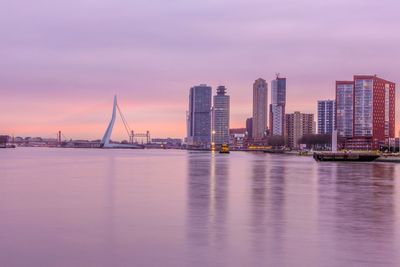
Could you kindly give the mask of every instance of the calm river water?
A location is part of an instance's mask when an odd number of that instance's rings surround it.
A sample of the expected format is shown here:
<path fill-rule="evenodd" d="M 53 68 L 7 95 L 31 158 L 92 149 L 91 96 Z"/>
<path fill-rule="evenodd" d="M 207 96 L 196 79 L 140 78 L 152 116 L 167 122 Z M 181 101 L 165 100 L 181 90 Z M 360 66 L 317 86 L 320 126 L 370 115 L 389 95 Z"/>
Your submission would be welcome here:
<path fill-rule="evenodd" d="M 312 158 L 258 153 L 235 152 L 228 155 L 172 150 L 122 150 L 18 148 L 0 150 L 0 266 L 235 266 L 400 266 L 400 165 L 381 163 L 316 163 Z"/>

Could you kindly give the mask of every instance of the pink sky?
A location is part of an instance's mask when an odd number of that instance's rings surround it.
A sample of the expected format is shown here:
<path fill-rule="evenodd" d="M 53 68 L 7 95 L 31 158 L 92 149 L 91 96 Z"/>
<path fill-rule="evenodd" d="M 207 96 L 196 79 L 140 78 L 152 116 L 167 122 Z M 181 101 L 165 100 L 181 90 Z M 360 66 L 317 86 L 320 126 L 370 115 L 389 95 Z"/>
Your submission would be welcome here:
<path fill-rule="evenodd" d="M 191 86 L 206 82 L 214 88 L 221 84 L 227 86 L 231 99 L 231 127 L 243 127 L 245 119 L 251 116 L 252 102 L 252 83 L 257 78 L 273 79 L 276 71 L 287 77 L 288 111 L 316 112 L 316 100 L 333 98 L 335 81 L 352 79 L 353 74 L 377 74 L 381 77 L 398 83 L 398 72 L 400 68 L 399 2 L 395 0 L 302 0 L 223 1 L 213 0 L 194 1 L 180 0 L 89 0 L 71 1 L 38 0 L 34 2 L 26 0 L 2 1 L 0 12 L 0 91 L 1 95 L 0 114 L 0 134 L 53 137 L 59 129 L 69 138 L 101 138 L 111 115 L 113 94 L 118 94 L 120 104 L 131 127 L 137 132 L 150 131 L 153 137 L 185 137 L 185 112 L 187 108 L 188 91 Z M 115 139 L 126 139 L 120 121 L 113 135 Z"/>

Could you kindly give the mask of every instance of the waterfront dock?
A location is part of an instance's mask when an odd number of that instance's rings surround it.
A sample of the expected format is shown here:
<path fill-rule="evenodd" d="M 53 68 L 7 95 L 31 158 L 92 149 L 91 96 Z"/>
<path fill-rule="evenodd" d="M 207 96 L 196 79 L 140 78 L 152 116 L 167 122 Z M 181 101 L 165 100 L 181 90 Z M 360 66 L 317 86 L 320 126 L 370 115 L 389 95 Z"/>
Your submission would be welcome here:
<path fill-rule="evenodd" d="M 400 156 L 383 156 L 379 157 L 376 161 L 377 162 L 381 162 L 396 163 L 400 163 Z"/>

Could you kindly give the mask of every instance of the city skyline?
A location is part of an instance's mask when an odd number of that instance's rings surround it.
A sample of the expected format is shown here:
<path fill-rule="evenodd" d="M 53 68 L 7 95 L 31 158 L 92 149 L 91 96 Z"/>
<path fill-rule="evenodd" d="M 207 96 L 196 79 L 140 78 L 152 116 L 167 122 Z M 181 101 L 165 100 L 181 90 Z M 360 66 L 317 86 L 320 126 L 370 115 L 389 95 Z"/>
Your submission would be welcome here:
<path fill-rule="evenodd" d="M 0 0 L 0 238 L 0 266 L 33 267 L 76 266 L 202 267 L 325 266 L 400 266 L 400 95 L 395 89 L 400 83 L 400 15 L 400 0 L 170 0 Z"/>
<path fill-rule="evenodd" d="M 0 131 L 5 134 L 28 136 L 54 136 L 59 129 L 69 138 L 100 139 L 110 117 L 113 94 L 117 94 L 131 128 L 138 132 L 149 130 L 153 136 L 185 137 L 186 128 L 184 118 L 187 108 L 187 89 L 194 84 L 208 83 L 214 88 L 222 84 L 228 87 L 231 97 L 231 128 L 244 127 L 245 121 L 252 113 L 251 97 L 252 82 L 260 76 L 270 82 L 277 71 L 288 78 L 286 114 L 296 111 L 317 114 L 316 103 L 318 99 L 334 99 L 335 80 L 345 80 L 353 74 L 376 74 L 398 84 L 399 61 L 392 60 L 400 56 L 398 48 L 400 37 L 395 34 L 400 23 L 400 19 L 396 13 L 400 4 L 395 1 L 323 1 L 253 1 L 210 2 L 190 3 L 178 1 L 166 5 L 160 1 L 147 2 L 83 1 L 79 3 L 43 0 L 28 9 L 21 9 L 25 1 L 8 2 L 2 12 L 0 55 L 2 59 L 0 66 L 0 92 L 6 99 L 0 107 Z M 114 134 L 116 139 L 124 139 L 123 123 L 117 122 Z M 272 7 L 276 11 L 266 16 L 264 12 Z M 396 136 L 399 129 L 399 116 L 396 120 Z M 400 103 L 398 94 L 395 102 Z"/>
<path fill-rule="evenodd" d="M 93 129 L 100 134 L 99 136 L 91 134 L 92 135 L 85 135 L 84 130 L 89 128 L 95 124 L 89 121 L 87 125 L 75 124 L 83 131 L 77 131 L 75 135 L 71 135 L 71 139 L 75 138 L 76 139 L 101 139 L 101 135 L 104 133 L 104 129 L 106 128 L 109 115 L 111 112 L 112 102 L 109 100 L 107 104 L 105 101 L 101 101 L 95 105 L 95 103 L 90 107 L 86 109 L 83 107 L 74 112 L 76 114 L 82 112 L 86 112 L 92 108 L 94 112 L 93 114 L 89 114 L 94 118 L 99 119 L 101 116 L 106 118 L 102 124 L 103 128 L 99 128 Z M 134 110 L 138 111 L 143 114 L 145 113 L 145 109 L 150 109 L 153 107 L 168 106 L 167 103 L 162 103 L 162 102 L 151 104 L 141 104 L 136 108 L 132 108 L 132 105 L 138 104 L 138 103 L 126 101 L 119 101 L 123 103 L 124 110 L 128 110 L 128 114 L 131 114 Z M 180 122 L 179 120 L 176 124 L 168 123 L 169 127 L 166 128 L 180 128 L 184 127 L 182 134 L 175 135 L 165 134 L 158 135 L 155 137 L 171 137 L 184 138 L 187 134 L 187 126 L 184 120 L 182 123 L 182 117 Z M 117 118 L 117 122 L 112 137 L 116 140 L 124 140 L 128 139 L 123 128 L 123 122 Z M 10 134 L 13 136 L 27 136 L 34 137 L 39 136 L 47 138 L 54 138 L 58 131 L 59 130 L 49 129 L 55 133 L 45 132 L 45 135 L 35 134 L 40 132 L 40 130 L 31 133 L 33 134 L 25 134 L 2 132 L 6 134 Z M 288 103 L 290 108 L 286 110 L 285 114 L 287 114 L 299 111 L 305 113 L 309 113 L 314 114 L 315 118 L 319 117 L 318 116 L 318 107 L 313 109 L 315 111 L 308 112 L 306 111 L 310 109 L 302 109 L 299 107 L 297 107 L 290 103 Z M 246 120 L 248 116 L 242 121 L 232 119 L 232 114 L 229 119 L 235 122 L 231 124 L 231 128 L 241 128 L 246 127 Z M 182 113 L 187 112 L 187 108 L 182 110 L 175 107 L 170 110 L 166 110 L 169 112 L 178 114 L 181 118 Z M 400 125 L 398 118 L 400 115 L 396 111 L 395 130 L 395 136 L 398 136 Z M 270 106 L 272 99 L 272 91 L 267 89 L 268 99 L 268 107 Z M 141 121 L 141 125 L 144 125 L 148 127 L 156 127 L 146 123 L 142 118 L 138 120 Z M 94 111 L 99 109 L 105 111 L 105 114 L 99 114 Z M 136 132 L 144 132 L 153 128 L 143 128 Z M 316 99 L 312 104 L 316 107 L 320 99 Z M 206 85 L 211 87 L 212 90 L 216 89 L 222 85 L 216 86 Z M 270 114 L 267 114 L 268 121 L 267 125 L 269 128 L 270 120 Z M 396 93 L 396 102 L 398 104 L 400 96 Z M 252 102 L 247 104 L 251 110 L 253 106 Z M 337 83 L 344 83 L 340 80 L 335 81 L 337 87 Z M 329 98 L 335 99 L 335 93 Z M 66 119 L 68 121 L 72 120 L 72 116 Z M 44 127 L 42 126 L 38 126 L 38 130 Z M 249 95 L 252 99 L 252 90 Z M 55 103 L 54 106 L 58 106 L 59 103 Z M 62 100 L 60 104 L 65 104 Z M 268 85 L 268 80 L 266 80 L 266 84 Z M 144 111 L 139 109 L 144 108 Z M 334 86 L 333 91 L 336 90 Z M 204 83 L 199 85 L 205 85 Z M 290 87 L 288 91 L 290 92 Z M 235 108 L 233 106 L 233 111 Z"/>

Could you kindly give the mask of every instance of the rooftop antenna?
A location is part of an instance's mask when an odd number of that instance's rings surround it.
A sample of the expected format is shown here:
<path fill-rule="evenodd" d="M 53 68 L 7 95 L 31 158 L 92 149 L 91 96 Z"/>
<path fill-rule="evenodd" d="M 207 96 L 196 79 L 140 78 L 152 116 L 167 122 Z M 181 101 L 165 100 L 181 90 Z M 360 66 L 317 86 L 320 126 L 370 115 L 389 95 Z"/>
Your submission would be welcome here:
<path fill-rule="evenodd" d="M 280 73 L 276 73 L 276 77 L 277 79 L 280 78 Z"/>

